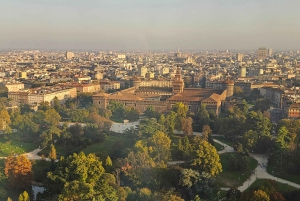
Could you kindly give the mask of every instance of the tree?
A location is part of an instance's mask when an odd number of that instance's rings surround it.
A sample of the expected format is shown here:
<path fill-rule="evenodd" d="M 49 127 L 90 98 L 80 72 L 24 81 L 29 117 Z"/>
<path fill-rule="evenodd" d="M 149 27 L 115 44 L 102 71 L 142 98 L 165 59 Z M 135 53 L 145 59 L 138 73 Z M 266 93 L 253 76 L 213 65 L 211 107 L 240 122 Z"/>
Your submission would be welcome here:
<path fill-rule="evenodd" d="M 254 191 L 253 194 L 252 194 L 250 199 L 252 200 L 250 201 L 270 201 L 270 199 L 266 192 L 265 192 L 261 190 L 256 190 L 258 191 Z"/>
<path fill-rule="evenodd" d="M 71 110 L 70 113 L 70 117 L 72 122 L 86 122 L 88 118 L 89 114 L 89 111 L 85 109 L 77 109 L 75 110 Z"/>
<path fill-rule="evenodd" d="M 192 125 L 193 121 L 191 117 L 186 118 L 184 117 L 182 118 L 181 119 L 181 129 L 185 135 L 191 135 L 193 134 L 193 130 Z"/>
<path fill-rule="evenodd" d="M 134 108 L 130 108 L 126 113 L 126 118 L 131 121 L 134 121 L 139 119 L 139 112 L 138 110 Z"/>
<path fill-rule="evenodd" d="M 7 127 L 8 127 L 11 122 L 11 120 L 9 114 L 5 108 L 4 107 L 0 107 L 0 130 L 5 130 L 6 128 Z"/>
<path fill-rule="evenodd" d="M 51 161 L 55 161 L 57 156 L 56 154 L 56 150 L 53 144 L 51 144 L 50 146 L 49 159 L 50 157 Z"/>
<path fill-rule="evenodd" d="M 93 123 L 97 125 L 98 126 L 98 130 L 101 131 L 110 131 L 112 125 L 112 121 L 101 116 L 96 113 L 91 113 L 88 118 L 90 123 Z"/>
<path fill-rule="evenodd" d="M 201 104 L 198 110 L 199 124 L 200 127 L 203 127 L 205 125 L 209 125 L 210 121 L 209 114 L 207 110 L 206 111 L 206 106 L 205 104 Z"/>
<path fill-rule="evenodd" d="M 40 136 L 42 140 L 42 143 L 41 144 L 43 148 L 48 146 L 50 143 L 54 143 L 54 136 L 60 137 L 58 136 L 60 136 L 62 131 L 58 128 L 55 126 L 51 126 L 51 127 L 43 132 L 42 133 Z"/>
<path fill-rule="evenodd" d="M 31 106 L 27 104 L 24 104 L 20 105 L 20 110 L 21 114 L 23 114 L 28 113 L 34 111 L 29 107 Z"/>
<path fill-rule="evenodd" d="M 155 163 L 154 162 L 147 152 L 138 151 L 137 153 L 131 152 L 129 153 L 127 159 L 126 158 L 127 163 L 121 168 L 125 175 L 127 175 L 132 182 L 137 186 L 141 186 L 143 184 L 147 184 L 148 185 L 154 182 L 154 172 L 153 168 L 155 167 Z"/>
<path fill-rule="evenodd" d="M 21 155 L 16 157 L 10 156 L 5 160 L 5 174 L 8 178 L 8 186 L 12 188 L 21 189 L 27 189 L 31 187 L 32 173 L 32 165 L 29 159 L 24 155 Z"/>
<path fill-rule="evenodd" d="M 45 112 L 43 110 L 39 110 L 35 112 L 32 117 L 32 121 L 36 124 L 45 124 Z"/>
<path fill-rule="evenodd" d="M 45 122 L 50 126 L 56 126 L 58 125 L 60 120 L 61 120 L 61 116 L 59 114 L 55 109 L 51 108 L 45 111 Z"/>
<path fill-rule="evenodd" d="M 31 120 L 33 119 L 32 115 L 27 113 L 28 114 L 21 115 L 17 115 L 15 116 L 11 125 L 12 125 L 12 127 L 17 129 L 24 135 L 29 135 L 36 134 L 38 132 L 39 128 L 39 126 Z"/>
<path fill-rule="evenodd" d="M 240 97 L 244 97 L 244 92 L 241 87 L 237 86 L 235 86 L 234 89 L 234 96 Z"/>
<path fill-rule="evenodd" d="M 112 166 L 112 161 L 110 157 L 108 155 L 105 161 L 105 166 L 108 167 L 108 166 Z"/>
<path fill-rule="evenodd" d="M 192 166 L 200 172 L 204 172 L 209 174 L 210 175 L 215 176 L 221 172 L 222 172 L 222 166 L 221 164 L 219 155 L 216 150 L 215 147 L 206 141 L 201 141 L 199 145 L 195 147 L 195 149 L 193 153 L 193 157 Z"/>
<path fill-rule="evenodd" d="M 235 188 L 231 188 L 227 191 L 226 196 L 226 200 L 231 201 L 238 201 L 241 196 L 241 191 Z"/>
<path fill-rule="evenodd" d="M 291 142 L 291 138 L 290 138 L 288 129 L 284 126 L 282 126 L 278 131 L 278 133 L 276 137 L 276 142 L 275 140 L 276 146 L 280 149 L 289 148 L 289 143 Z"/>
<path fill-rule="evenodd" d="M 188 108 L 188 107 L 181 102 L 177 102 L 172 108 L 172 112 L 173 111 L 176 113 L 179 118 L 185 117 L 187 116 Z"/>
<path fill-rule="evenodd" d="M 190 188 L 196 184 L 199 180 L 200 179 L 200 175 L 199 172 L 191 169 L 184 169 L 181 171 L 180 180 L 179 182 L 181 186 L 185 187 Z"/>
<path fill-rule="evenodd" d="M 144 118 L 146 119 L 141 119 L 140 124 L 138 126 L 139 131 L 141 132 L 143 136 L 148 137 L 150 137 L 159 131 L 161 131 L 163 130 L 163 126 L 158 123 L 157 120 L 152 118 L 153 119 Z"/>
<path fill-rule="evenodd" d="M 170 147 L 171 141 L 169 137 L 162 132 L 158 132 L 149 138 L 149 144 L 151 148 L 151 153 L 153 160 L 159 163 L 163 162 L 167 162 L 169 159 L 171 154 Z"/>
<path fill-rule="evenodd" d="M 123 118 L 127 115 L 126 114 L 125 106 L 121 103 L 117 101 L 110 101 L 109 105 L 108 105 L 107 109 L 111 110 L 112 114 L 114 118 Z"/>
<path fill-rule="evenodd" d="M 209 126 L 210 125 L 204 125 L 202 129 L 202 135 L 204 140 L 207 141 L 208 141 L 209 137 L 212 133 L 212 131 Z"/>
<path fill-rule="evenodd" d="M 166 127 L 166 132 L 170 135 L 174 134 L 175 127 L 176 121 L 176 116 L 177 116 L 175 112 L 171 111 L 166 117 L 164 123 L 165 129 Z"/>
<path fill-rule="evenodd" d="M 19 195 L 18 201 L 30 201 L 30 198 L 28 193 L 26 192 L 28 191 L 25 191 Z"/>
<path fill-rule="evenodd" d="M 148 106 L 144 112 L 144 115 L 149 118 L 158 118 L 159 117 L 159 113 L 155 110 L 153 106 Z"/>
<path fill-rule="evenodd" d="M 57 97 L 54 97 L 53 102 L 53 107 L 58 113 L 62 108 L 62 107 L 60 103 L 60 102 Z"/>
<path fill-rule="evenodd" d="M 50 105 L 49 102 L 41 102 L 38 107 L 38 110 L 41 110 L 45 112 L 50 109 Z"/>
<path fill-rule="evenodd" d="M 93 154 L 85 155 L 82 151 L 78 154 L 74 154 L 66 158 L 61 158 L 57 164 L 55 171 L 48 173 L 47 178 L 47 189 L 50 195 L 59 195 L 60 198 L 66 200 L 117 200 L 116 196 L 116 192 L 108 182 L 102 177 L 105 171 L 100 160 Z"/>

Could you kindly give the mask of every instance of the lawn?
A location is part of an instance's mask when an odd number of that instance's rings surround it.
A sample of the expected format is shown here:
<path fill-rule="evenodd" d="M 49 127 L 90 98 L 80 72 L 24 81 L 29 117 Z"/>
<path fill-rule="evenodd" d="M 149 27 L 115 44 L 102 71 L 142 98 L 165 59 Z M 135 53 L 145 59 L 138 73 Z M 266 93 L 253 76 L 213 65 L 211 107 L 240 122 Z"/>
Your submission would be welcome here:
<path fill-rule="evenodd" d="M 213 140 L 214 139 L 218 140 L 232 147 L 234 146 L 234 142 L 231 141 L 221 136 L 213 136 Z"/>
<path fill-rule="evenodd" d="M 107 136 L 104 142 L 96 143 L 92 145 L 87 147 L 88 148 L 83 149 L 83 152 L 86 154 L 100 152 L 105 154 L 109 154 L 111 149 L 113 145 L 117 140 L 121 140 L 122 138 L 123 137 L 113 136 Z"/>
<path fill-rule="evenodd" d="M 271 165 L 268 165 L 267 168 L 267 172 L 270 174 L 275 175 L 273 176 L 278 177 L 295 183 L 300 184 L 300 175 L 290 174 L 283 171 L 279 171 L 275 169 L 277 168 Z"/>
<path fill-rule="evenodd" d="M 228 169 L 227 163 L 230 155 L 233 154 L 238 154 L 236 153 L 225 153 L 220 155 L 222 166 L 223 172 L 220 173 L 216 178 L 221 188 L 222 187 L 238 187 L 242 185 L 253 173 L 253 171 L 257 166 L 257 162 L 254 158 L 250 158 L 249 166 L 248 170 L 242 171 L 232 171 Z"/>
<path fill-rule="evenodd" d="M 38 147 L 36 144 L 32 143 L 21 142 L 16 140 L 7 139 L 7 140 L 2 137 L 0 139 L 0 157 L 5 157 L 10 155 L 19 154 L 23 154 L 32 151 Z"/>
<path fill-rule="evenodd" d="M 281 193 L 285 193 L 284 192 L 297 190 L 297 188 L 290 186 L 289 185 L 278 182 L 276 182 L 275 186 L 274 186 L 276 190 L 277 191 Z M 264 186 L 267 181 L 270 181 L 267 179 L 259 179 L 255 181 L 250 187 L 251 188 L 259 187 L 260 186 Z"/>
<path fill-rule="evenodd" d="M 223 147 L 224 146 L 216 142 L 214 142 L 214 146 L 218 152 L 219 151 L 220 151 L 224 149 Z"/>

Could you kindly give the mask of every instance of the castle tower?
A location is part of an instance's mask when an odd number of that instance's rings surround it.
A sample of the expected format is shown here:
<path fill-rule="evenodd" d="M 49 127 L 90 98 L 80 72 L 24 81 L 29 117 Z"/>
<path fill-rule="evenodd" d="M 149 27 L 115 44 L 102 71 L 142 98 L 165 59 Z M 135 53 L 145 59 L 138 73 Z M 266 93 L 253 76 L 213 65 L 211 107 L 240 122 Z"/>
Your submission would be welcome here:
<path fill-rule="evenodd" d="M 139 78 L 134 76 L 135 77 L 132 77 L 130 81 L 130 85 L 131 87 L 135 87 L 137 89 L 140 87 L 141 81 Z"/>
<path fill-rule="evenodd" d="M 184 82 L 182 78 L 181 71 L 179 67 L 177 67 L 177 68 L 174 80 L 172 83 L 172 92 L 176 94 L 177 93 L 182 93 L 184 88 Z"/>
<path fill-rule="evenodd" d="M 227 98 L 231 97 L 233 96 L 234 88 L 234 82 L 230 80 L 226 80 L 228 81 L 224 81 L 222 84 L 222 86 L 223 90 L 227 90 L 226 97 Z"/>

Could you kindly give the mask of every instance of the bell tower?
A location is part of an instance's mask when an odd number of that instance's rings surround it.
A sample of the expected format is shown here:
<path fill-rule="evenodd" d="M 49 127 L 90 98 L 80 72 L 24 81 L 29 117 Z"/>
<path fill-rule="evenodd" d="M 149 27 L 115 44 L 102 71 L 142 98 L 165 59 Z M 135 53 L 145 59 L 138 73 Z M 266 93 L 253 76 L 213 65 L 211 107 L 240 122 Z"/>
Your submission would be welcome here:
<path fill-rule="evenodd" d="M 172 83 L 172 91 L 174 94 L 178 93 L 182 93 L 184 88 L 184 82 L 182 78 L 181 71 L 179 67 L 177 67 L 175 77 L 173 82 Z"/>

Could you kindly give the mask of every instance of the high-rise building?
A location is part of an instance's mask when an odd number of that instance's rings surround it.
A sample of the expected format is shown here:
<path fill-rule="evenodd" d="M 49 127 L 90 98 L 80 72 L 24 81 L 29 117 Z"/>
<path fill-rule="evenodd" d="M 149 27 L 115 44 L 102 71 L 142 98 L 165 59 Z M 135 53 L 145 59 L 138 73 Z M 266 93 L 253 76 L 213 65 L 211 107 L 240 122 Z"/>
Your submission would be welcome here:
<path fill-rule="evenodd" d="M 239 70 L 239 76 L 242 77 L 246 77 L 246 66 L 241 66 Z"/>
<path fill-rule="evenodd" d="M 72 52 L 67 51 L 66 54 L 66 59 L 71 59 L 75 57 L 75 54 Z"/>
<path fill-rule="evenodd" d="M 239 53 L 236 55 L 237 61 L 242 62 L 243 58 L 243 54 Z"/>
<path fill-rule="evenodd" d="M 148 71 L 147 67 L 143 66 L 139 66 L 141 67 L 138 67 L 138 75 L 142 77 L 146 77 L 145 76 Z"/>
<path fill-rule="evenodd" d="M 273 52 L 273 51 L 270 47 L 268 50 L 268 56 L 272 56 Z"/>
<path fill-rule="evenodd" d="M 257 52 L 257 58 L 258 60 L 262 60 L 266 59 L 268 54 L 268 50 L 264 47 L 260 48 L 259 48 Z"/>

